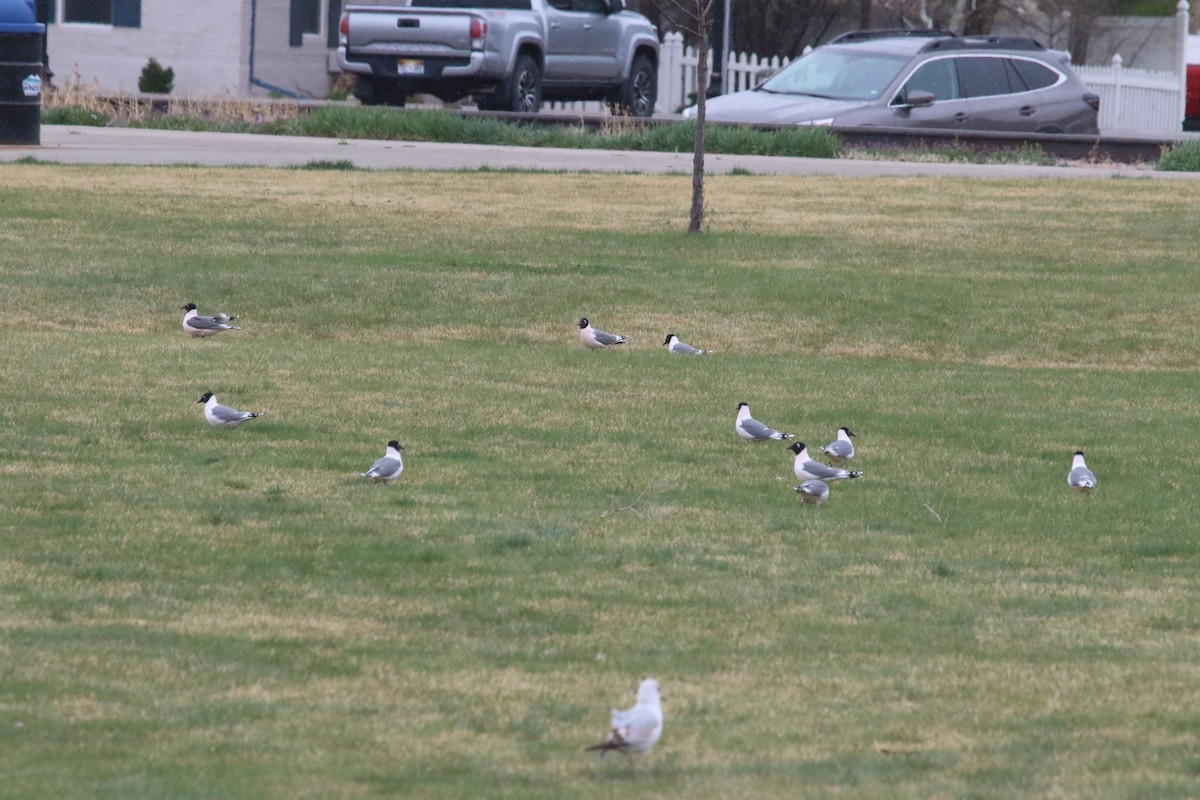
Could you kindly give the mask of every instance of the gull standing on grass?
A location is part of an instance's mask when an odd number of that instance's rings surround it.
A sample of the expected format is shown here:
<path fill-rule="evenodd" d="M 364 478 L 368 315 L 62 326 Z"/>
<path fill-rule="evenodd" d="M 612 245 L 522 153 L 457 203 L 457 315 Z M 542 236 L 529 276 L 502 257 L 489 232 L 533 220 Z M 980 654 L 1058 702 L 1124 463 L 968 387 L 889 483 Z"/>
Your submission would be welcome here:
<path fill-rule="evenodd" d="M 805 480 L 801 485 L 794 487 L 794 489 L 800 496 L 803 503 L 818 506 L 824 503 L 829 497 L 829 487 L 823 480 Z"/>
<path fill-rule="evenodd" d="M 1081 493 L 1088 493 L 1096 486 L 1097 482 L 1095 475 L 1086 465 L 1083 450 L 1077 450 L 1073 457 L 1072 464 L 1067 480 L 1069 486 Z"/>
<path fill-rule="evenodd" d="M 855 451 L 851 438 L 855 435 L 848 427 L 842 426 L 838 431 L 837 438 L 820 450 L 827 455 L 832 462 L 840 464 L 847 462 L 854 457 Z"/>
<path fill-rule="evenodd" d="M 673 354 L 694 355 L 702 355 L 711 353 L 711 350 L 696 348 L 679 340 L 676 334 L 672 333 L 668 333 L 663 344 L 667 346 L 668 352 Z"/>
<path fill-rule="evenodd" d="M 221 428 L 233 428 L 245 421 L 263 416 L 261 412 L 244 412 L 219 404 L 215 395 L 211 392 L 205 392 L 196 403 L 204 403 L 204 415 L 209 424 Z"/>
<path fill-rule="evenodd" d="M 788 449 L 795 453 L 794 466 L 794 474 L 802 481 L 813 480 L 822 481 L 827 483 L 835 480 L 859 478 L 862 472 L 853 472 L 825 465 L 810 458 L 805 443 L 801 442 L 795 442 Z"/>
<path fill-rule="evenodd" d="M 600 349 L 606 349 L 610 346 L 625 343 L 628 337 L 607 332 L 593 328 L 587 318 L 581 318 L 578 324 L 580 329 L 579 335 L 582 343 L 585 347 L 595 350 Z"/>
<path fill-rule="evenodd" d="M 735 430 L 740 437 L 749 440 L 780 440 L 794 438 L 794 434 L 783 433 L 767 426 L 751 417 L 748 403 L 738 403 L 738 410 L 735 422 Z"/>
<path fill-rule="evenodd" d="M 639 684 L 636 703 L 632 708 L 624 710 L 613 708 L 611 712 L 611 729 L 605 742 L 585 748 L 588 751 L 600 751 L 601 755 L 611 751 L 629 754 L 645 753 L 657 743 L 662 733 L 663 723 L 659 685 L 656 679 L 646 678 Z"/>
<path fill-rule="evenodd" d="M 404 448 L 397 440 L 392 440 L 387 443 L 385 455 L 376 460 L 367 472 L 361 473 L 363 477 L 373 478 L 376 483 L 391 484 L 400 476 L 404 468 L 401 452 Z"/>
<path fill-rule="evenodd" d="M 193 336 L 201 337 L 214 335 L 226 330 L 239 330 L 240 326 L 232 326 L 227 324 L 235 318 L 225 314 L 219 314 L 215 316 L 203 316 L 198 314 L 196 303 L 189 302 L 182 307 L 185 313 L 182 323 L 183 330 Z"/>

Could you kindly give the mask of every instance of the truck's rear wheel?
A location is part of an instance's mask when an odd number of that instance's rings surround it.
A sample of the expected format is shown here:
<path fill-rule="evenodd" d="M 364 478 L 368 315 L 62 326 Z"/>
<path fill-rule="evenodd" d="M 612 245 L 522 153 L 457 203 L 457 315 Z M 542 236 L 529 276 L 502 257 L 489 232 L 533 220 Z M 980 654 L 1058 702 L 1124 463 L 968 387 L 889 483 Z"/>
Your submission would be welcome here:
<path fill-rule="evenodd" d="M 517 58 L 512 75 L 498 87 L 493 95 L 479 98 L 477 102 L 481 109 L 509 111 L 521 113 L 537 113 L 541 108 L 541 72 L 535 60 L 527 54 L 521 54 Z"/>
<path fill-rule="evenodd" d="M 616 100 L 611 106 L 613 113 L 637 117 L 651 117 L 654 111 L 657 98 L 657 71 L 651 59 L 644 55 L 639 55 L 634 58 L 629 76 L 619 89 Z"/>

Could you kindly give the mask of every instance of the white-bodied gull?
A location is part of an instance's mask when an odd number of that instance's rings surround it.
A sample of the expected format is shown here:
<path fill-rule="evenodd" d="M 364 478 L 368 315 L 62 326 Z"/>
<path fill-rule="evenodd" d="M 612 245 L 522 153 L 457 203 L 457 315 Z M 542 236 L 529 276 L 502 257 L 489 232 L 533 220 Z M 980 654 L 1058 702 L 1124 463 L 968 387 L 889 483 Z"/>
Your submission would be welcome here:
<path fill-rule="evenodd" d="M 668 333 L 663 344 L 667 346 L 669 352 L 673 354 L 694 355 L 702 355 L 711 353 L 711 350 L 696 348 L 679 340 L 676 334 L 672 333 Z"/>
<path fill-rule="evenodd" d="M 850 437 L 855 435 L 848 427 L 842 426 L 838 431 L 837 438 L 826 446 L 821 448 L 822 452 L 826 454 L 833 463 L 841 464 L 847 462 L 855 456 L 855 449 Z"/>
<path fill-rule="evenodd" d="M 795 453 L 794 470 L 796 477 L 802 481 L 813 480 L 823 481 L 827 483 L 836 480 L 857 478 L 861 476 L 862 472 L 853 472 L 825 465 L 810 458 L 805 443 L 801 442 L 794 442 L 788 449 Z"/>
<path fill-rule="evenodd" d="M 748 404 L 743 402 L 738 404 L 737 416 L 735 422 L 735 429 L 738 435 L 744 439 L 761 441 L 770 440 L 780 440 L 794 438 L 794 434 L 780 432 L 752 418 Z"/>
<path fill-rule="evenodd" d="M 227 406 L 219 404 L 215 395 L 211 392 L 205 392 L 196 403 L 204 403 L 204 415 L 207 422 L 215 427 L 226 428 L 233 428 L 245 421 L 263 416 L 261 412 L 249 412 L 239 411 Z"/>
<path fill-rule="evenodd" d="M 611 727 L 607 739 L 602 743 L 588 747 L 587 751 L 600 751 L 602 755 L 610 751 L 631 754 L 646 752 L 657 743 L 662 733 L 663 723 L 659 685 L 656 679 L 646 678 L 639 684 L 636 703 L 633 707 L 623 710 L 613 708 L 611 712 Z"/>
<path fill-rule="evenodd" d="M 829 498 L 829 488 L 827 484 L 820 480 L 813 479 L 805 481 L 800 485 L 793 488 L 800 496 L 803 502 L 807 504 L 818 506 L 824 503 Z"/>
<path fill-rule="evenodd" d="M 387 447 L 385 455 L 376 460 L 368 471 L 360 474 L 364 477 L 373 478 L 376 483 L 390 484 L 400 476 L 404 468 L 401 452 L 404 448 L 397 440 L 392 440 L 387 443 Z"/>
<path fill-rule="evenodd" d="M 211 336 L 226 330 L 239 330 L 240 326 L 232 326 L 228 324 L 233 318 L 223 314 L 215 316 L 199 316 L 196 304 L 189 302 L 181 308 L 186 311 L 182 323 L 183 330 L 191 335 L 200 337 Z"/>
<path fill-rule="evenodd" d="M 1070 487 L 1080 492 L 1085 493 L 1089 492 L 1096 487 L 1097 481 L 1095 475 L 1086 465 L 1083 450 L 1077 450 L 1073 457 L 1071 468 L 1068 475 L 1067 482 Z"/>
<path fill-rule="evenodd" d="M 605 349 L 613 345 L 621 344 L 627 342 L 627 337 L 610 333 L 593 328 L 587 318 L 581 318 L 578 324 L 580 329 L 579 336 L 583 345 L 590 349 Z"/>

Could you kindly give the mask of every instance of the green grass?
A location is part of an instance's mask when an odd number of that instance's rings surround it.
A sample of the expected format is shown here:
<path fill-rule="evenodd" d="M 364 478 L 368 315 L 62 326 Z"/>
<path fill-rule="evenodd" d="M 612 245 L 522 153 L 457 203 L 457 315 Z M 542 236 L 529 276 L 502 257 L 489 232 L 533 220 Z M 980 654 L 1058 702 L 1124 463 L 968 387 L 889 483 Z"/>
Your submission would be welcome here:
<path fill-rule="evenodd" d="M 1195 357 L 1200 348 L 1196 215 L 1200 186 L 1148 182 L 709 177 L 709 231 L 684 235 L 690 177 L 525 174 L 71 167 L 23 162 L 0 167 L 3 315 L 0 322 L 0 791 L 6 798 L 437 797 L 1190 798 L 1200 772 L 1200 614 Z M 784 443 L 747 445 L 731 429 L 739 400 L 760 419 L 823 445 L 842 424 L 855 429 L 863 480 L 838 485 L 820 510 L 799 504 Z M 638 763 L 583 754 L 647 674 L 663 683 L 667 724 L 661 744 Z M 180 332 L 181 304 L 240 314 L 242 330 L 194 341 Z M 266 416 L 230 432 L 208 428 L 195 401 L 203 391 Z M 357 477 L 393 437 L 405 442 L 408 469 L 394 487 L 376 487 Z M 616 352 L 586 352 L 574 324 L 583 315 L 631 340 Z M 1092 497 L 1069 493 L 1064 476 L 1078 446 L 1101 481 Z M 660 344 L 667 330 L 717 353 L 701 359 L 669 358 Z"/>

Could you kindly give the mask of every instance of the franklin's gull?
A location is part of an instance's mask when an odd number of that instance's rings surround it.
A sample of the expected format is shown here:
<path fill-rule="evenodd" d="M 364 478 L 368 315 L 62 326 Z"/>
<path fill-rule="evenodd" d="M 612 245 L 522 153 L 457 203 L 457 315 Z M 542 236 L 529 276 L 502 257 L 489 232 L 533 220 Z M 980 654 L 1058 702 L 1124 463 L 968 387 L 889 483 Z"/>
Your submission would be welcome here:
<path fill-rule="evenodd" d="M 226 330 L 238 330 L 240 326 L 232 326 L 227 323 L 234 318 L 221 314 L 216 317 L 199 315 L 196 304 L 190 302 L 181 308 L 186 312 L 182 322 L 183 330 L 191 335 L 200 337 L 211 336 Z"/>
<path fill-rule="evenodd" d="M 701 355 L 711 353 L 711 350 L 694 348 L 690 345 L 679 340 L 676 334 L 672 333 L 668 333 L 663 344 L 667 346 L 669 352 L 673 354 L 694 355 Z"/>
<path fill-rule="evenodd" d="M 794 466 L 794 473 L 801 481 L 814 480 L 828 482 L 836 480 L 857 478 L 861 476 L 862 472 L 853 472 L 825 465 L 810 458 L 805 443 L 801 442 L 794 442 L 788 449 L 795 453 Z"/>
<path fill-rule="evenodd" d="M 233 428 L 245 421 L 259 417 L 263 414 L 259 412 L 244 412 L 219 404 L 215 395 L 211 392 L 205 392 L 196 403 L 204 403 L 204 418 L 213 426 L 223 428 Z"/>
<path fill-rule="evenodd" d="M 854 457 L 855 450 L 850 438 L 855 435 L 847 426 L 839 428 L 836 440 L 821 449 L 833 463 L 846 463 Z"/>
<path fill-rule="evenodd" d="M 1078 449 L 1073 457 L 1072 464 L 1067 480 L 1069 486 L 1082 493 L 1086 493 L 1095 488 L 1097 481 L 1092 471 L 1086 466 L 1083 451 Z"/>
<path fill-rule="evenodd" d="M 592 327 L 587 318 L 581 318 L 579 322 L 580 331 L 579 336 L 583 345 L 590 349 L 605 349 L 612 345 L 621 344 L 627 342 L 627 337 L 598 330 Z"/>
<path fill-rule="evenodd" d="M 610 751 L 631 754 L 646 752 L 657 743 L 662 733 L 663 719 L 658 681 L 649 677 L 639 684 L 636 703 L 632 708 L 624 710 L 613 708 L 611 712 L 611 728 L 607 739 L 602 743 L 588 747 L 587 751 L 600 751 L 602 755 Z"/>
<path fill-rule="evenodd" d="M 767 426 L 751 417 L 748 403 L 738 403 L 738 409 L 735 424 L 735 430 L 740 437 L 749 440 L 780 440 L 794 438 L 794 434 L 783 433 Z"/>
<path fill-rule="evenodd" d="M 385 455 L 376 460 L 367 472 L 361 473 L 363 477 L 373 478 L 376 483 L 390 484 L 400 476 L 404 468 L 401 452 L 404 448 L 397 440 L 392 440 L 387 443 L 387 447 Z"/>

